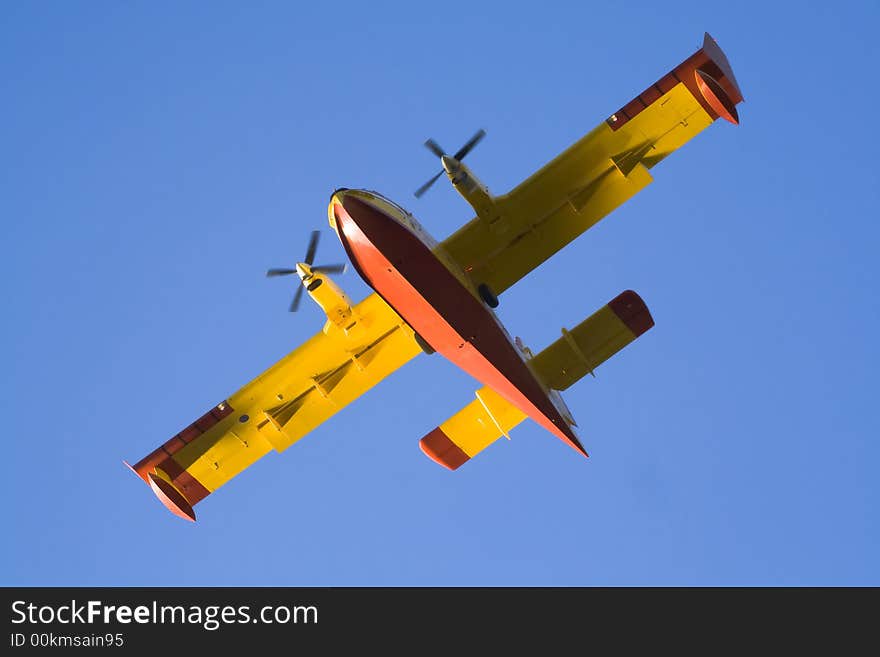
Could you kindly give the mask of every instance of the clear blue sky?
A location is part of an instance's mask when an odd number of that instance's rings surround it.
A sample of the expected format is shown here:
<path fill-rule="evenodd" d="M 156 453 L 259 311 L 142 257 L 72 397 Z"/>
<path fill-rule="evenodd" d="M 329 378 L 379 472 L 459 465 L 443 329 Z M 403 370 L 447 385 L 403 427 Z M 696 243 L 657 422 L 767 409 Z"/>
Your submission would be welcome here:
<path fill-rule="evenodd" d="M 0 585 L 545 585 L 880 584 L 878 368 L 880 326 L 876 76 L 878 8 L 868 1 L 827 3 L 807 10 L 799 3 L 580 3 L 320 3 L 305 12 L 294 3 L 4 3 L 0 9 L 2 288 L 3 517 Z M 445 180 L 418 202 L 411 192 L 439 168 L 421 144 L 430 135 L 451 150 L 482 126 L 489 134 L 468 161 L 495 193 L 509 189 L 699 47 L 707 29 L 726 50 L 745 94 L 739 128 L 718 122 L 653 171 L 656 183 L 503 295 L 500 315 L 512 332 L 539 349 L 624 289 L 638 290 L 655 316 L 656 328 L 565 394 L 592 458 L 587 461 L 529 421 L 454 474 L 441 469 L 419 452 L 418 439 L 472 398 L 474 382 L 438 356 L 421 356 L 282 455 L 271 455 L 198 506 L 195 525 L 171 516 L 121 462 L 138 459 L 320 329 L 323 319 L 316 305 L 287 313 L 294 282 L 266 281 L 263 270 L 301 259 L 309 230 L 322 229 L 321 261 L 345 257 L 325 221 L 328 195 L 337 186 L 374 188 L 406 205 L 440 239 L 473 215 Z M 368 293 L 355 273 L 337 279 L 355 299 Z"/>

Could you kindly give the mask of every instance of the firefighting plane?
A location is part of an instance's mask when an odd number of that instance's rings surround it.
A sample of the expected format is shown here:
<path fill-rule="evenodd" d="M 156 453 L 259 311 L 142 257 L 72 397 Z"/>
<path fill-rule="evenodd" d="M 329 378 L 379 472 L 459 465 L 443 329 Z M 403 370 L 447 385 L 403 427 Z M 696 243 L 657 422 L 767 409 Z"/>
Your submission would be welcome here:
<path fill-rule="evenodd" d="M 559 394 L 653 326 L 653 319 L 642 299 L 633 291 L 624 291 L 537 354 L 511 337 L 494 312 L 499 295 L 651 182 L 653 167 L 720 117 L 738 125 L 737 104 L 744 100 L 727 58 L 708 33 L 700 49 L 609 116 L 577 142 L 505 195 L 494 196 L 462 160 L 486 134 L 482 130 L 451 155 L 430 138 L 425 145 L 440 161 L 441 171 L 415 192 L 418 198 L 445 173 L 457 192 L 470 204 L 476 216 L 441 243 L 433 239 L 409 211 L 373 190 L 338 188 L 329 199 L 328 218 L 354 269 L 375 292 L 356 304 L 329 277 L 344 270 L 344 265 L 314 265 L 319 233 L 313 233 L 304 260 L 291 269 L 269 269 L 267 276 L 297 275 L 301 282 L 290 309 L 296 311 L 304 290 L 328 317 L 320 331 L 231 396 L 222 401 L 131 467 L 172 513 L 194 522 L 196 504 L 272 450 L 282 452 L 421 352 L 441 354 L 482 384 L 473 400 L 419 440 L 422 451 L 436 463 L 454 471 L 528 417 L 583 456 L 588 454 L 574 430 L 575 421 Z"/>

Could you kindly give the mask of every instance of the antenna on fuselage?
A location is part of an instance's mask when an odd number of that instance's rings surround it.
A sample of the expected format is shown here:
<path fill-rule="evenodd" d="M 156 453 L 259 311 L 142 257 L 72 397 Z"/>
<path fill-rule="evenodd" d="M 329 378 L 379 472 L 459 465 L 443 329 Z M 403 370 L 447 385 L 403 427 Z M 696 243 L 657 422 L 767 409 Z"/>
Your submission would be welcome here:
<path fill-rule="evenodd" d="M 320 231 L 314 230 L 311 234 L 304 260 L 293 269 L 269 269 L 266 273 L 267 278 L 295 274 L 299 275 L 302 283 L 297 290 L 288 311 L 294 312 L 298 309 L 304 287 L 308 285 L 314 273 L 324 273 L 329 274 L 346 272 L 347 266 L 343 264 L 337 264 L 318 266 L 312 266 L 320 237 Z"/>
<path fill-rule="evenodd" d="M 440 158 L 443 165 L 443 169 L 418 189 L 415 192 L 415 197 L 420 198 L 441 176 L 452 168 L 466 156 L 483 138 L 486 134 L 485 130 L 481 129 L 476 133 L 453 155 L 449 156 L 431 137 L 424 143 L 425 147 L 435 155 Z"/>

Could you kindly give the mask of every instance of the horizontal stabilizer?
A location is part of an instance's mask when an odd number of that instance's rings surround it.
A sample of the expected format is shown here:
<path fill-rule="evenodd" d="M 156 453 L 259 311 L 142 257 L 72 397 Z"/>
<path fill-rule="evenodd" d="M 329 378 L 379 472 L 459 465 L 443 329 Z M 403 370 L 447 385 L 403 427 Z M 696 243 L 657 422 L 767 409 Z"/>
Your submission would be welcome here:
<path fill-rule="evenodd" d="M 564 390 L 589 373 L 653 326 L 654 322 L 645 304 L 635 292 L 625 291 L 571 330 L 563 330 L 563 336 L 533 357 L 529 363 L 536 375 L 552 390 Z M 487 386 L 477 391 L 475 399 L 420 440 L 421 450 L 434 461 L 450 470 L 455 470 L 502 436 L 509 437 L 509 432 L 524 420 L 527 416 Z"/>
<path fill-rule="evenodd" d="M 536 355 L 530 363 L 538 376 L 548 387 L 558 390 L 564 390 L 589 373 L 653 326 L 654 322 L 643 300 L 634 291 L 625 291 L 588 318 L 569 331 L 563 330 L 563 336 Z"/>

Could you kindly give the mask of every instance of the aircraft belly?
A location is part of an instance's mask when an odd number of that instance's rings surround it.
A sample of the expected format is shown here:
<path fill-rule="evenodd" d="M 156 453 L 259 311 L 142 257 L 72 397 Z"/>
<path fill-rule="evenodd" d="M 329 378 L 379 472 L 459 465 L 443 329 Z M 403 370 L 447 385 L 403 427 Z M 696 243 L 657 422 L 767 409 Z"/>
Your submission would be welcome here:
<path fill-rule="evenodd" d="M 334 208 L 337 232 L 354 266 L 365 281 L 435 350 L 485 385 L 489 386 L 545 428 L 581 453 L 586 453 L 573 431 L 552 402 L 495 316 L 437 257 L 421 239 L 382 210 L 356 197 L 346 195 Z"/>

